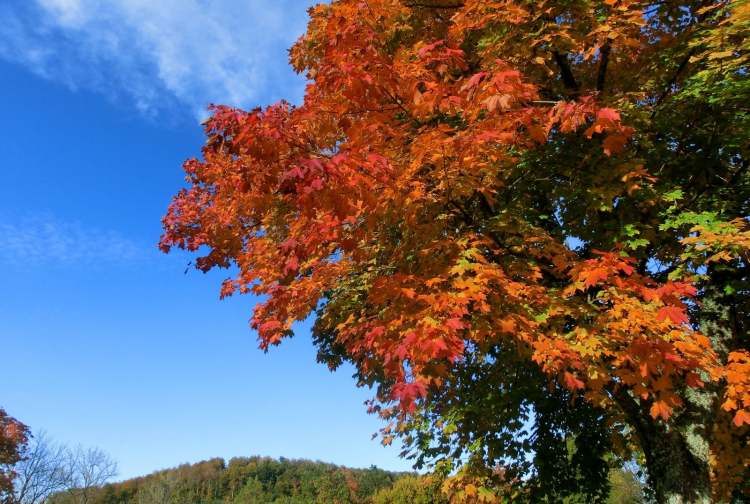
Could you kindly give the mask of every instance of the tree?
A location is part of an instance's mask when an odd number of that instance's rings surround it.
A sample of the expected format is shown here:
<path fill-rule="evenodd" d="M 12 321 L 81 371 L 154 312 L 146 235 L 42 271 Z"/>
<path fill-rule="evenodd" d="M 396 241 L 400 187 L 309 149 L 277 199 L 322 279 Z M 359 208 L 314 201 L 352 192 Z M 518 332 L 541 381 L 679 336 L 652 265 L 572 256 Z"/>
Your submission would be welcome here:
<path fill-rule="evenodd" d="M 168 504 L 171 500 L 175 488 L 178 486 L 179 482 L 175 475 L 170 473 L 161 475 L 148 481 L 142 486 L 138 490 L 136 497 L 136 504 Z"/>
<path fill-rule="evenodd" d="M 18 462 L 22 460 L 22 453 L 28 441 L 29 434 L 27 427 L 12 417 L 8 415 L 4 409 L 0 408 L 0 502 L 5 503 L 11 498 L 13 489 L 13 482 L 16 475 L 14 467 Z"/>
<path fill-rule="evenodd" d="M 32 439 L 28 446 L 23 452 L 23 460 L 18 463 L 16 468 L 17 476 L 14 487 L 14 504 L 40 504 L 44 502 L 55 493 L 70 488 L 72 476 L 68 449 L 51 441 L 45 432 L 39 432 Z"/>
<path fill-rule="evenodd" d="M 396 481 L 391 487 L 380 490 L 373 498 L 373 504 L 447 504 L 447 500 L 444 499 L 436 482 L 433 478 L 427 477 L 407 476 Z"/>
<path fill-rule="evenodd" d="M 382 432 L 387 443 L 397 434 L 407 442 L 407 453 L 443 468 L 465 462 L 463 497 L 488 499 L 545 470 L 540 464 L 527 464 L 536 437 L 547 431 L 557 460 L 572 460 L 581 429 L 572 418 L 582 414 L 602 430 L 594 460 L 642 458 L 658 502 L 716 502 L 750 492 L 750 226 L 750 113 L 750 6 L 746 0 L 584 0 L 535 2 L 515 0 L 340 0 L 313 8 L 307 32 L 291 50 L 292 65 L 310 79 L 302 106 L 281 103 L 251 112 L 217 106 L 207 123 L 203 159 L 185 162 L 189 187 L 179 192 L 164 219 L 163 251 L 175 247 L 205 252 L 195 263 L 200 270 L 237 266 L 237 274 L 223 282 L 221 296 L 247 292 L 265 297 L 251 319 L 264 350 L 290 335 L 293 322 L 317 314 L 314 332 L 320 360 L 334 368 L 347 360 L 355 365 L 359 384 L 377 388 L 370 408 L 389 422 Z M 602 464 L 583 464 L 559 481 L 564 487 Z M 515 436 L 531 427 L 529 442 Z M 604 467 L 595 480 L 607 479 Z"/>
<path fill-rule="evenodd" d="M 643 491 L 643 485 L 635 471 L 625 468 L 610 472 L 610 478 L 612 485 L 612 491 L 607 501 L 607 504 L 640 504 L 645 502 L 645 497 Z"/>
<path fill-rule="evenodd" d="M 71 478 L 70 493 L 73 497 L 76 504 L 89 504 L 95 491 L 117 475 L 117 463 L 105 452 L 97 448 L 84 448 L 80 446 L 69 452 L 69 461 Z"/>
<path fill-rule="evenodd" d="M 61 467 L 67 477 L 64 487 L 57 492 L 51 495 L 44 501 L 53 504 L 90 504 L 97 501 L 105 484 L 117 475 L 117 463 L 105 452 L 98 448 L 84 448 L 79 446 L 73 449 L 63 448 L 61 452 L 63 457 Z"/>

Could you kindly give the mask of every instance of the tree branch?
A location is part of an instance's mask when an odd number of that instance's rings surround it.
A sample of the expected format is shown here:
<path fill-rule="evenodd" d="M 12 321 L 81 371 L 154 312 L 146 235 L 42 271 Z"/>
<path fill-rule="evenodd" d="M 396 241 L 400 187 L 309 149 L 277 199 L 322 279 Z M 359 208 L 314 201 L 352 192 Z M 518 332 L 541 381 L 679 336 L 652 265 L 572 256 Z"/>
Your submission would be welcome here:
<path fill-rule="evenodd" d="M 690 59 L 698 50 L 698 46 L 695 46 L 690 49 L 681 62 L 676 71 L 668 82 L 663 91 L 657 99 L 650 117 L 652 119 L 654 118 L 658 108 L 671 92 L 679 77 L 686 67 Z M 696 17 L 696 25 L 700 25 L 710 15 L 711 11 L 709 9 Z M 703 0 L 697 9 L 707 6 L 712 0 Z"/>
<path fill-rule="evenodd" d="M 657 110 L 662 103 L 671 92 L 679 77 L 686 67 L 690 59 L 696 51 L 698 47 L 693 47 L 686 55 L 681 62 L 676 71 L 668 82 L 663 91 L 658 98 L 655 104 L 651 116 L 651 120 L 656 115 Z"/>
<path fill-rule="evenodd" d="M 577 93 L 579 91 L 580 87 L 574 76 L 566 55 L 562 54 L 555 50 L 553 53 L 554 58 L 560 70 L 562 80 L 566 88 Z"/>
<path fill-rule="evenodd" d="M 403 5 L 410 8 L 420 8 L 443 9 L 455 9 L 464 7 L 464 2 L 460 1 L 437 1 L 433 3 L 425 1 L 402 1 Z"/>
<path fill-rule="evenodd" d="M 598 70 L 596 90 L 600 93 L 603 92 L 606 80 L 606 75 L 610 52 L 611 50 L 611 45 L 608 40 L 600 49 L 600 62 Z"/>

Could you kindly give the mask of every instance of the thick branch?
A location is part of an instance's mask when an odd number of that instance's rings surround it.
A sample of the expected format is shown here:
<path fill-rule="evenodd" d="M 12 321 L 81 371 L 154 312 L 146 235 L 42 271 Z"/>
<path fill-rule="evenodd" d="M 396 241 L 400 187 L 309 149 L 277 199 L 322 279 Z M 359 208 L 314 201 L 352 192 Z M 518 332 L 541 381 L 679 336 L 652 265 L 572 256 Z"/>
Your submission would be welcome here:
<path fill-rule="evenodd" d="M 605 86 L 607 69 L 611 47 L 610 43 L 606 42 L 600 49 L 600 62 L 598 70 L 597 81 L 597 86 L 596 88 L 599 93 L 603 92 Z"/>
<path fill-rule="evenodd" d="M 577 92 L 580 88 L 580 87 L 574 76 L 566 55 L 562 54 L 555 50 L 553 53 L 554 58 L 560 70 L 562 80 L 566 88 Z"/>

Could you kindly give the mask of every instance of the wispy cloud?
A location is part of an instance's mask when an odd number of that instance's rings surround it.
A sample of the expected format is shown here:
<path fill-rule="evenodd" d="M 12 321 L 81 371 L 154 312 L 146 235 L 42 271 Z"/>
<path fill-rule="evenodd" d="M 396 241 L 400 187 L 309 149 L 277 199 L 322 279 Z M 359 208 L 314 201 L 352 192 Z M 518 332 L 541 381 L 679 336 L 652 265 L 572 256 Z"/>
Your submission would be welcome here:
<path fill-rule="evenodd" d="M 302 32 L 306 21 L 305 7 L 310 2 L 299 0 L 107 0 L 12 0 L 0 3 L 0 19 L 4 20 L 0 34 L 0 58 L 24 65 L 42 77 L 62 83 L 74 89 L 81 88 L 94 90 L 112 97 L 126 97 L 145 114 L 155 114 L 176 104 L 187 107 L 198 116 L 209 103 L 224 103 L 245 107 L 259 104 L 291 94 L 291 100 L 301 92 L 301 79 L 293 79 L 287 65 L 287 49 Z"/>
<path fill-rule="evenodd" d="M 69 266 L 76 265 L 97 265 L 130 262 L 143 258 L 147 252 L 134 242 L 113 231 L 87 227 L 77 222 L 66 222 L 50 217 L 23 218 L 14 222 L 0 218 L 0 264 L 37 266 L 45 264 Z"/>

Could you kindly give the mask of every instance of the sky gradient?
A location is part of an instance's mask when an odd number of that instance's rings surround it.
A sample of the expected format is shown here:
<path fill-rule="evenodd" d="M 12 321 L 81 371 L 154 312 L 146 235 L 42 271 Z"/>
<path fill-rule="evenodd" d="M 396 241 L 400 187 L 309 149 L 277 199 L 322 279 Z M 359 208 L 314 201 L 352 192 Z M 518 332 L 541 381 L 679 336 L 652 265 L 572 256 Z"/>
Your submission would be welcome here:
<path fill-rule="evenodd" d="M 0 340 L 3 350 L 0 405 L 35 430 L 44 430 L 61 442 L 101 447 L 119 462 L 121 479 L 216 456 L 263 455 L 318 459 L 345 465 L 408 470 L 396 447 L 384 448 L 370 437 L 381 424 L 364 410 L 369 391 L 356 389 L 349 368 L 332 373 L 316 362 L 307 323 L 299 325 L 296 337 L 264 355 L 257 347 L 255 335 L 248 326 L 254 299 L 244 296 L 218 301 L 219 284 L 228 274 L 185 271 L 191 257 L 183 253 L 161 254 L 157 249 L 162 214 L 183 180 L 181 161 L 198 153 L 203 140 L 198 122 L 209 102 L 254 107 L 286 97 L 298 102 L 305 83 L 288 68 L 286 49 L 305 27 L 305 2 L 269 0 L 112 0 L 13 0 L 0 5 L 0 17 L 9 22 L 0 30 L 0 94 L 5 119 L 0 125 L 4 182 L 0 187 Z"/>

